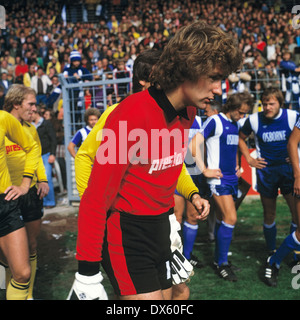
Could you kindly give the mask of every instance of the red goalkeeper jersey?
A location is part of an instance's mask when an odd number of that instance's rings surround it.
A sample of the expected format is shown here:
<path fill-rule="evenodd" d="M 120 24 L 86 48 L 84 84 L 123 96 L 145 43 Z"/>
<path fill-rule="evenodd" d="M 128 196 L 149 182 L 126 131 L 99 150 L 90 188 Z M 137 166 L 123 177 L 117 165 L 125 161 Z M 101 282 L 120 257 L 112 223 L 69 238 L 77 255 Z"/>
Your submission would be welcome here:
<path fill-rule="evenodd" d="M 177 113 L 163 92 L 152 87 L 147 90 L 127 97 L 107 118 L 102 131 L 102 138 L 93 167 L 88 186 L 82 197 L 79 210 L 77 250 L 77 259 L 94 262 L 101 261 L 101 253 L 107 215 L 107 211 L 115 211 L 124 212 L 135 215 L 159 215 L 167 211 L 174 206 L 174 194 L 178 178 L 181 171 L 187 148 L 188 138 L 188 132 L 194 120 L 196 113 L 196 108 L 188 107 Z"/>

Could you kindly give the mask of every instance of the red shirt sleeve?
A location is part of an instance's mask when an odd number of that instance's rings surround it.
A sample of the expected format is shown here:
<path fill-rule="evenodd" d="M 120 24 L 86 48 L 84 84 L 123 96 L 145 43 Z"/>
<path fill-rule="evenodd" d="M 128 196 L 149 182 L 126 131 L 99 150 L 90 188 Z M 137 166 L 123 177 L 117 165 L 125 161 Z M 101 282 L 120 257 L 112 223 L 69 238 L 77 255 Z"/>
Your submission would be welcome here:
<path fill-rule="evenodd" d="M 97 153 L 87 188 L 84 193 L 81 200 L 79 209 L 78 224 L 77 252 L 76 256 L 77 260 L 84 260 L 92 262 L 101 261 L 101 253 L 106 223 L 107 213 L 111 207 L 121 187 L 123 178 L 127 170 L 130 165 L 129 161 L 119 161 L 119 139 L 122 139 L 119 134 L 119 121 L 126 121 L 129 127 L 128 131 L 136 124 L 133 119 L 129 120 L 130 116 L 125 112 L 122 113 L 120 106 L 117 112 L 114 110 L 108 117 L 104 126 L 103 136 L 106 136 L 101 143 Z M 101 154 L 103 154 L 103 148 L 108 148 L 111 153 L 112 157 L 107 159 L 105 164 L 98 162 L 102 162 Z M 121 150 L 124 159 L 124 153 L 126 157 L 131 145 L 129 141 L 126 147 Z M 114 141 L 109 133 L 114 133 L 115 140 Z"/>

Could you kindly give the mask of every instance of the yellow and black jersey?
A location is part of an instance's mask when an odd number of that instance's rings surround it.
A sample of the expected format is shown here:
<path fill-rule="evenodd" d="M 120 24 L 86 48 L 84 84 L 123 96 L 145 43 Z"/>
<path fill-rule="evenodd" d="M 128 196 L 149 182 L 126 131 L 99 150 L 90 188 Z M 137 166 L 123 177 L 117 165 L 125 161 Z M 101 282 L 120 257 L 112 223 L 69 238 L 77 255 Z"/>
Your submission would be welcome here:
<path fill-rule="evenodd" d="M 38 145 L 29 133 L 25 131 L 19 121 L 13 116 L 7 112 L 0 110 L 0 175 L 0 194 L 4 192 L 12 183 L 8 167 L 7 160 L 5 142 L 5 137 L 6 137 L 21 147 L 26 154 L 26 157 L 24 161 L 23 171 L 22 176 L 33 178 L 35 172 L 37 168 L 40 154 Z"/>
<path fill-rule="evenodd" d="M 11 179 L 13 185 L 20 185 L 22 181 L 23 174 L 26 158 L 26 154 L 22 148 L 17 144 L 6 137 L 5 138 L 5 145 L 7 160 L 8 167 Z M 31 135 L 36 143 L 38 144 L 39 152 L 40 157 L 39 158 L 37 170 L 36 170 L 32 180 L 31 187 L 35 185 L 38 182 L 47 182 L 47 178 L 46 174 L 45 169 L 41 155 L 41 145 L 39 137 L 36 129 L 33 125 L 29 123 L 24 121 L 23 124 L 23 128 L 26 133 Z"/>

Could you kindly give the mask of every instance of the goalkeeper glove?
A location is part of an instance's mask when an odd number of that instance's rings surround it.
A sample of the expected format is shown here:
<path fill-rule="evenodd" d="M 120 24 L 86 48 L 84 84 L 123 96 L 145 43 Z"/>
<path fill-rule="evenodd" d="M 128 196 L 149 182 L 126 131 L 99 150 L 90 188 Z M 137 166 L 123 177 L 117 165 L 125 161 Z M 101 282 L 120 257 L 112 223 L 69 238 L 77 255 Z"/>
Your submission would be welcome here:
<path fill-rule="evenodd" d="M 101 272 L 98 273 L 92 276 L 88 276 L 82 275 L 76 272 L 74 281 L 72 287 L 68 296 L 66 300 L 108 300 L 106 292 L 101 282 L 103 279 Z"/>
<path fill-rule="evenodd" d="M 179 233 L 177 232 L 181 230 L 181 228 L 180 224 L 177 220 L 175 214 L 171 214 L 170 216 L 169 214 L 170 228 L 170 234 L 171 246 L 171 250 L 172 252 L 177 249 L 178 250 L 182 253 L 183 250 L 182 241 Z"/>
<path fill-rule="evenodd" d="M 175 285 L 188 281 L 190 277 L 194 275 L 193 267 L 187 259 L 176 249 L 173 253 L 171 260 L 171 267 L 172 281 L 173 285 Z"/>
<path fill-rule="evenodd" d="M 190 263 L 184 256 L 182 253 L 183 251 L 183 247 L 181 238 L 178 232 L 181 228 L 180 224 L 177 220 L 175 214 L 171 214 L 169 217 L 170 223 L 170 230 L 171 250 L 172 252 L 171 265 L 172 283 L 175 285 L 188 281 L 190 277 L 194 275 L 193 267 Z"/>

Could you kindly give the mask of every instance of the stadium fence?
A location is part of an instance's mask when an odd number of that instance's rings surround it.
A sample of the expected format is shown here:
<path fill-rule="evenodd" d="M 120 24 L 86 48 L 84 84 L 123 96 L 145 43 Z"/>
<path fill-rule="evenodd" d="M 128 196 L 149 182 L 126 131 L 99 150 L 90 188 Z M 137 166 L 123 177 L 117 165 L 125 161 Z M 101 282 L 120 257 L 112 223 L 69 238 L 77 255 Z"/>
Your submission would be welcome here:
<path fill-rule="evenodd" d="M 76 186 L 74 165 L 74 161 L 67 149 L 69 143 L 77 131 L 86 125 L 84 121 L 84 115 L 87 104 L 91 107 L 98 108 L 101 112 L 105 111 L 107 107 L 117 102 L 127 94 L 116 96 L 116 85 L 129 86 L 132 80 L 131 78 L 113 79 L 112 73 L 103 73 L 101 80 L 93 81 L 72 83 L 74 79 L 66 78 L 61 73 L 59 77 L 62 88 L 62 94 L 64 113 L 65 154 L 67 182 L 68 203 L 75 203 L 80 201 Z M 277 67 L 272 70 L 268 69 L 244 69 L 240 72 L 230 76 L 227 80 L 223 82 L 223 89 L 222 102 L 224 103 L 228 95 L 234 93 L 247 90 L 255 97 L 255 106 L 253 112 L 261 111 L 261 107 L 260 96 L 264 89 L 271 87 L 275 87 L 279 88 L 283 91 L 286 100 L 285 107 L 287 107 L 299 110 L 300 84 L 299 76 L 291 73 L 287 73 L 283 74 L 282 70 Z"/>

